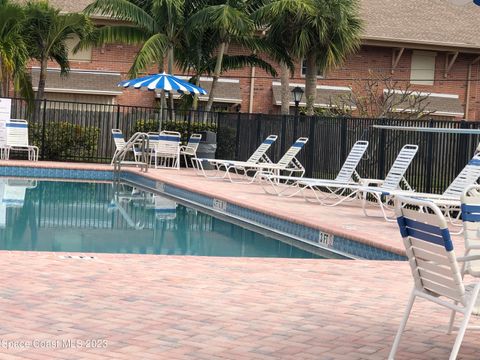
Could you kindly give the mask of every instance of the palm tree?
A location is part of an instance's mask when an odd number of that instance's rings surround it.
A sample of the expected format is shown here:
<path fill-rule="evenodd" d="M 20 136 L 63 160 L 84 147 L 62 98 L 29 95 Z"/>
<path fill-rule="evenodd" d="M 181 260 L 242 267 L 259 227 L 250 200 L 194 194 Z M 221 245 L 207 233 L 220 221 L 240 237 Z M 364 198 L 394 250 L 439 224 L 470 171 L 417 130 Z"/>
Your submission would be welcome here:
<path fill-rule="evenodd" d="M 230 44 L 233 40 L 244 45 L 254 45 L 254 35 L 255 25 L 250 16 L 255 1 L 233 0 L 227 0 L 225 1 L 210 1 L 206 6 L 202 7 L 190 17 L 187 23 L 187 27 L 192 31 L 201 31 L 199 32 L 211 31 L 217 45 L 216 54 L 216 60 L 212 75 L 213 79 L 209 96 L 206 106 L 205 111 L 210 111 L 213 104 L 215 89 L 222 71 L 225 54 L 228 50 Z"/>
<path fill-rule="evenodd" d="M 26 67 L 29 57 L 25 43 L 21 33 L 21 24 L 24 18 L 24 13 L 22 7 L 7 0 L 0 0 L 0 97 L 7 95 L 10 81 L 12 78 L 15 91 L 19 91 L 22 96 L 30 101 L 33 97 L 33 92 L 30 79 Z"/>
<path fill-rule="evenodd" d="M 307 18 L 306 27 L 308 32 L 304 42 L 299 40 L 299 47 L 296 54 L 302 54 L 305 58 L 306 62 L 305 89 L 307 115 L 313 115 L 314 111 L 314 103 L 316 96 L 317 75 L 319 71 L 324 72 L 327 70 L 338 66 L 345 60 L 346 56 L 357 50 L 360 45 L 360 35 L 362 28 L 362 23 L 358 13 L 358 0 L 312 0 L 315 8 L 314 15 Z"/>
<path fill-rule="evenodd" d="M 85 9 L 85 14 L 98 14 L 126 22 L 126 25 L 117 25 L 107 26 L 97 29 L 95 36 L 88 41 L 97 45 L 109 43 L 121 43 L 137 45 L 141 46 L 129 71 L 129 77 L 136 77 L 142 72 L 150 68 L 153 64 L 157 64 L 159 71 L 163 71 L 164 60 L 167 59 L 167 71 L 172 75 L 174 63 L 174 49 L 182 38 L 185 15 L 185 11 L 192 11 L 196 7 L 196 2 L 192 0 L 147 0 L 143 1 L 133 0 L 96 0 Z M 170 105 L 173 109 L 173 97 L 170 96 Z"/>
<path fill-rule="evenodd" d="M 26 40 L 28 50 L 30 57 L 40 62 L 40 71 L 38 87 L 36 99 L 40 100 L 44 98 L 44 94 L 47 72 L 48 61 L 53 60 L 60 66 L 62 74 L 66 74 L 69 70 L 68 49 L 66 41 L 75 34 L 81 40 L 87 37 L 93 28 L 89 18 L 83 14 L 75 13 L 61 14 L 59 10 L 49 5 L 48 1 L 29 1 L 25 7 L 26 16 L 22 24 L 23 30 L 23 34 Z"/>
<path fill-rule="evenodd" d="M 191 74 L 191 81 L 198 86 L 201 75 L 207 75 L 211 76 L 215 71 L 218 64 L 218 57 L 216 51 L 219 41 L 217 35 L 209 29 L 200 32 L 198 28 L 193 31 L 186 31 L 184 39 L 176 50 L 176 62 L 182 72 Z M 273 76 L 276 76 L 276 71 L 271 64 L 260 58 L 254 54 L 248 55 L 223 55 L 220 73 L 231 70 L 240 69 L 247 66 L 257 66 Z M 192 109 L 197 110 L 197 96 L 190 100 L 185 103 L 192 103 Z M 209 92 L 213 100 L 214 89 Z"/>
<path fill-rule="evenodd" d="M 270 45 L 286 52 L 287 60 L 279 60 L 280 68 L 281 92 L 281 114 L 289 114 L 290 95 L 289 82 L 289 76 L 294 70 L 292 65 L 288 65 L 291 63 L 291 58 L 295 58 L 299 53 L 298 48 L 303 48 L 302 43 L 307 35 L 307 29 L 304 25 L 304 19 L 313 15 L 315 11 L 312 0 L 278 0 L 276 1 L 271 1 L 258 9 L 253 15 L 254 20 L 259 26 L 267 29 L 266 34 L 266 40 Z"/>

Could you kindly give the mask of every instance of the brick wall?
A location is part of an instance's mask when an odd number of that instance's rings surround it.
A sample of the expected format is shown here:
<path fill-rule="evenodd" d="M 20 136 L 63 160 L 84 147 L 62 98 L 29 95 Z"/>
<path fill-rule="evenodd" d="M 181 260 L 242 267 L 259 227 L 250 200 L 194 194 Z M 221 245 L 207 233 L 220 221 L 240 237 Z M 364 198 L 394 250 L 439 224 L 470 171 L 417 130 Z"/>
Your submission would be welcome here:
<path fill-rule="evenodd" d="M 392 59 L 392 48 L 385 47 L 363 46 L 359 52 L 349 57 L 342 67 L 326 73 L 324 79 L 319 79 L 317 84 L 344 86 L 352 86 L 353 80 L 367 78 L 371 70 L 380 73 L 390 74 Z M 453 94 L 458 94 L 463 107 L 465 106 L 467 87 L 468 64 L 476 57 L 474 55 L 460 54 L 446 79 L 444 73 L 446 57 L 444 52 L 438 51 L 436 58 L 436 70 L 434 86 L 416 85 L 412 88 L 420 91 Z M 136 52 L 137 47 L 126 45 L 110 45 L 92 50 L 92 62 L 71 62 L 71 69 L 83 69 L 120 72 L 123 78 L 127 78 L 127 74 Z M 277 113 L 280 107 L 273 105 L 272 82 L 273 78 L 263 70 L 256 68 L 253 90 L 254 94 L 252 112 Z M 239 78 L 242 97 L 241 112 L 248 112 L 250 91 L 252 81 L 250 68 L 226 72 L 223 76 L 233 78 Z M 480 69 L 478 63 L 472 66 L 470 89 L 470 101 L 468 118 L 474 120 L 479 119 L 480 97 L 480 89 L 477 83 Z M 153 93 L 135 90 L 126 90 L 122 95 L 117 97 L 116 102 L 120 104 L 142 106 L 152 106 L 155 102 Z M 409 83 L 412 50 L 405 50 L 392 77 Z M 303 83 L 304 79 L 301 74 L 301 64 L 298 63 L 291 83 Z M 247 54 L 248 52 L 238 46 L 232 45 L 229 49 L 229 54 Z M 151 72 L 157 71 L 152 67 Z M 57 66 L 51 63 L 52 68 Z"/>

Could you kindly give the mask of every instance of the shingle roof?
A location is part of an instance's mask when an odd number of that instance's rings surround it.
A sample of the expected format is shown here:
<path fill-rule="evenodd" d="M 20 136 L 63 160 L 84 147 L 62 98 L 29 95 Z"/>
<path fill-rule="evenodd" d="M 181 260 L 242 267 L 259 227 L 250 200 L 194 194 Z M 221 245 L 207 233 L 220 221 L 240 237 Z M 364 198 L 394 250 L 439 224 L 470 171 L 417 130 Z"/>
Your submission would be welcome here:
<path fill-rule="evenodd" d="M 456 6 L 451 4 L 446 0 L 360 0 L 361 10 L 360 15 L 365 20 L 363 39 L 378 40 L 412 43 L 421 43 L 455 47 L 476 48 L 480 49 L 480 8 L 472 3 L 466 6 Z M 94 0 L 50 0 L 51 4 L 68 12 L 81 11 Z"/>
<path fill-rule="evenodd" d="M 415 43 L 436 44 L 446 46 L 474 48 L 480 48 L 480 7 L 472 3 L 465 6 L 456 6 L 451 4 L 446 0 L 360 0 L 361 6 L 361 17 L 365 20 L 363 38 L 378 40 L 411 42 Z"/>

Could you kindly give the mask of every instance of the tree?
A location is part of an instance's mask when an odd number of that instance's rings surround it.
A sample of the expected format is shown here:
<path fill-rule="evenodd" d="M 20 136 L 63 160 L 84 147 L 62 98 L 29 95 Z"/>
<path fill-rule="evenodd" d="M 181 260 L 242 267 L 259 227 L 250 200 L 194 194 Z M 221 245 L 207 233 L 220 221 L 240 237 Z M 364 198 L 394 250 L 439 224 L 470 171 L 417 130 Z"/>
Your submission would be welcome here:
<path fill-rule="evenodd" d="M 306 33 L 307 29 L 302 22 L 303 19 L 313 16 L 315 9 L 311 0 L 278 0 L 276 1 L 271 1 L 261 7 L 254 13 L 253 17 L 258 26 L 266 28 L 266 40 L 274 47 L 281 49 L 285 52 L 285 56 L 284 60 L 280 59 L 281 101 L 281 114 L 289 114 L 291 97 L 289 85 L 289 73 L 293 72 L 293 65 L 290 65 L 292 57 L 299 54 L 297 42 L 305 38 L 308 34 Z"/>
<path fill-rule="evenodd" d="M 26 68 L 29 58 L 27 49 L 21 32 L 24 15 L 23 9 L 19 5 L 14 4 L 7 0 L 0 0 L 0 97 L 8 94 L 10 79 L 14 80 L 13 81 L 15 91 L 19 91 L 22 96 L 28 100 L 33 99 L 33 92 L 30 79 Z"/>
<path fill-rule="evenodd" d="M 212 75 L 212 83 L 208 100 L 205 109 L 207 112 L 211 110 L 213 104 L 216 86 L 223 69 L 223 64 L 225 56 L 232 41 L 251 47 L 256 45 L 254 30 L 255 30 L 254 22 L 250 16 L 255 5 L 255 1 L 241 0 L 228 0 L 224 1 L 212 1 L 204 7 L 200 7 L 189 19 L 186 26 L 192 31 L 211 32 L 218 45 L 216 49 L 216 60 Z"/>
<path fill-rule="evenodd" d="M 182 71 L 192 74 L 191 81 L 198 86 L 201 75 L 207 75 L 211 76 L 215 71 L 218 61 L 216 50 L 219 38 L 215 39 L 215 35 L 210 29 L 204 29 L 204 31 L 198 31 L 198 28 L 193 31 L 186 31 L 184 39 L 176 50 L 176 62 Z M 248 66 L 256 66 L 264 70 L 274 76 L 276 76 L 276 72 L 273 66 L 253 53 L 249 55 L 223 55 L 220 73 L 231 70 L 238 69 Z M 192 99 L 185 99 L 185 103 L 191 103 L 194 110 L 197 108 L 197 96 Z M 210 94 L 213 100 L 212 90 L 210 90 Z"/>
<path fill-rule="evenodd" d="M 167 71 L 172 75 L 174 62 L 174 49 L 181 40 L 184 26 L 185 12 L 194 10 L 197 2 L 190 0 L 147 0 L 143 1 L 133 0 L 96 0 L 85 9 L 86 14 L 98 14 L 122 21 L 127 24 L 101 27 L 96 32 L 94 36 L 84 43 L 93 43 L 97 45 L 120 42 L 125 44 L 142 45 L 139 50 L 129 71 L 129 76 L 134 77 L 151 67 L 153 64 L 157 64 L 159 71 L 163 71 L 164 60 L 167 59 Z M 173 109 L 173 97 L 170 96 L 170 105 Z"/>
<path fill-rule="evenodd" d="M 68 48 L 65 42 L 74 35 L 78 36 L 80 40 L 85 38 L 92 32 L 93 27 L 88 17 L 83 14 L 75 13 L 62 14 L 59 10 L 49 5 L 48 1 L 29 1 L 25 7 L 25 18 L 22 24 L 23 29 L 22 31 L 26 41 L 28 52 L 31 58 L 36 59 L 40 64 L 40 71 L 38 87 L 36 99 L 40 100 L 44 98 L 44 93 L 46 81 L 48 60 L 53 60 L 60 66 L 61 74 L 65 74 L 69 72 Z"/>
<path fill-rule="evenodd" d="M 378 118 L 409 119 L 421 119 L 427 117 L 434 112 L 428 110 L 430 103 L 428 93 L 421 93 L 413 90 L 411 84 L 395 80 L 389 75 L 375 73 L 370 71 L 368 80 L 358 80 L 353 83 L 352 90 L 348 95 L 339 96 L 330 100 L 330 106 L 329 113 L 339 115 L 351 115 L 353 111 L 358 115 L 363 117 Z"/>
<path fill-rule="evenodd" d="M 313 16 L 307 16 L 304 25 L 307 29 L 305 38 L 298 42 L 297 55 L 303 55 L 306 61 L 305 91 L 307 114 L 313 114 L 316 95 L 317 75 L 319 70 L 323 72 L 329 69 L 340 65 L 349 54 L 357 50 L 360 44 L 360 33 L 362 28 L 361 21 L 358 15 L 358 0 L 312 0 L 315 10 Z"/>

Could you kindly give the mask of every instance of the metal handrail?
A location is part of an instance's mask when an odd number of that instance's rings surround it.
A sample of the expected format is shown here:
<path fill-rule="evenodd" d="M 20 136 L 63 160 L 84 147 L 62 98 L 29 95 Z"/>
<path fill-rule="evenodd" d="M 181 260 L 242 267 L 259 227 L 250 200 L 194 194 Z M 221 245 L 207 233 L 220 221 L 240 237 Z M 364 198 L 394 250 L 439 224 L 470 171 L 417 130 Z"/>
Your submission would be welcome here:
<path fill-rule="evenodd" d="M 150 155 L 151 155 L 149 147 L 149 137 L 147 133 L 137 132 L 126 142 L 124 147 L 117 153 L 115 154 L 113 159 L 114 171 L 115 175 L 120 173 L 122 164 L 126 164 L 125 157 L 128 151 L 132 150 L 135 145 L 140 146 L 141 152 L 140 161 L 136 161 L 131 163 L 141 167 L 141 171 L 147 172 L 150 162 Z"/>

